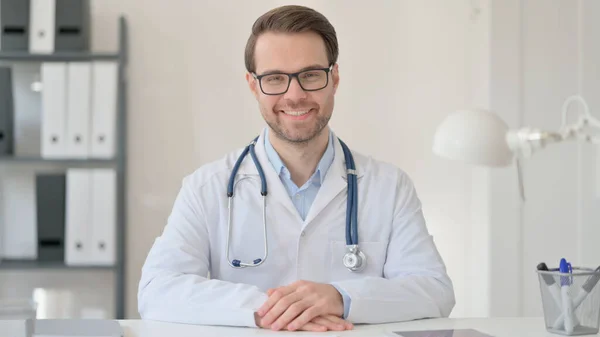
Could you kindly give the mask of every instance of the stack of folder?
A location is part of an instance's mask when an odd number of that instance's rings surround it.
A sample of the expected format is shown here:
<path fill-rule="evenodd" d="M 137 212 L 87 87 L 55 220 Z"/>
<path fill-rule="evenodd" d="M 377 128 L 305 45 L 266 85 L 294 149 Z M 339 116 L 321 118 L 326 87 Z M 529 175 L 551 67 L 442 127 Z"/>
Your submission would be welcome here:
<path fill-rule="evenodd" d="M 117 172 L 112 168 L 97 168 L 89 169 L 69 168 L 59 172 L 45 172 L 29 168 L 0 168 L 0 259 L 23 260 L 63 261 L 66 265 L 114 265 L 116 261 L 116 225 Z M 38 155 L 44 159 L 115 159 L 117 149 L 118 63 L 114 61 L 90 61 L 66 62 L 52 61 L 39 64 L 39 83 L 37 96 L 33 96 L 31 88 L 24 87 L 22 83 L 34 81 L 29 74 L 24 74 L 17 65 L 0 67 L 0 158 Z M 90 51 L 90 0 L 0 0 L 0 53 L 20 55 L 31 54 L 70 54 Z M 27 133 L 22 128 L 24 118 L 37 120 L 27 120 Z M 37 129 L 33 131 L 37 137 L 31 137 L 31 125 L 36 125 Z M 38 106 L 39 113 L 29 111 Z M 32 138 L 36 149 L 31 151 Z"/>
<path fill-rule="evenodd" d="M 117 188 L 117 177 L 116 170 L 111 168 L 96 168 L 90 169 L 72 168 L 62 172 L 36 172 L 32 182 L 30 173 L 1 175 L 0 184 L 0 257 L 7 260 L 31 260 L 60 262 L 72 266 L 115 266 L 117 248 L 116 244 L 117 212 L 116 206 Z"/>
<path fill-rule="evenodd" d="M 68 52 L 89 50 L 90 32 L 90 8 L 88 0 L 0 0 L 0 51 L 26 51 L 39 54 L 44 54 L 64 51 Z"/>
<path fill-rule="evenodd" d="M 116 121 L 118 66 L 114 61 L 95 61 L 93 62 L 55 62 L 42 64 L 41 73 L 42 90 L 41 101 L 42 106 L 41 125 L 41 157 L 46 158 L 60 159 L 73 158 L 81 159 L 92 158 L 98 158 L 109 159 L 114 157 L 116 142 Z"/>

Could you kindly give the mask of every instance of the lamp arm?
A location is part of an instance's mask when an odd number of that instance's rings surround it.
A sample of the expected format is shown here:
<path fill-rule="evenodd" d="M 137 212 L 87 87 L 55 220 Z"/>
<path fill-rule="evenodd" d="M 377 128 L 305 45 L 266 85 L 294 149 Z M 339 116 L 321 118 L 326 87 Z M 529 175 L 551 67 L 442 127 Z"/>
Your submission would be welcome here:
<path fill-rule="evenodd" d="M 563 104 L 562 111 L 562 126 L 561 133 L 563 133 L 565 139 L 576 139 L 596 144 L 600 144 L 600 137 L 587 133 L 585 129 L 589 128 L 596 129 L 596 131 L 600 131 L 600 121 L 591 115 L 587 102 L 580 96 L 575 95 L 567 98 Z M 574 102 L 578 102 L 583 106 L 583 111 L 575 123 L 571 124 L 572 125 L 567 124 L 568 110 L 569 106 Z"/>
<path fill-rule="evenodd" d="M 543 148 L 550 144 L 571 140 L 577 140 L 587 142 L 594 144 L 600 144 L 600 137 L 589 133 L 588 129 L 595 129 L 600 135 L 600 121 L 592 116 L 589 111 L 589 107 L 583 98 L 579 96 L 571 96 L 565 100 L 562 109 L 562 125 L 559 131 L 547 131 L 529 128 L 524 128 L 509 131 L 506 136 L 506 140 L 511 150 L 517 154 L 526 157 L 530 157 L 534 152 Z M 568 109 L 573 102 L 578 102 L 582 104 L 583 108 L 583 112 L 575 122 L 567 125 Z"/>

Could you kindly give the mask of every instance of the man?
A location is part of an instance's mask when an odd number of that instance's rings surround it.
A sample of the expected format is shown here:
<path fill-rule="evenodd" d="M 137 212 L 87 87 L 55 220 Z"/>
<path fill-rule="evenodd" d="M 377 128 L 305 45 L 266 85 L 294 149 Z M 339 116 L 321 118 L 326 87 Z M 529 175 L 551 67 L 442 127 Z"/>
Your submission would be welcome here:
<path fill-rule="evenodd" d="M 441 258 L 426 228 L 419 200 L 409 177 L 400 169 L 354 152 L 355 170 L 347 171 L 342 144 L 328 127 L 334 106 L 334 98 L 340 79 L 337 62 L 338 46 L 335 30 L 324 16 L 309 8 L 298 6 L 283 6 L 267 12 L 254 23 L 245 51 L 246 80 L 259 105 L 261 113 L 268 126 L 256 140 L 254 157 L 241 161 L 234 186 L 230 221 L 227 186 L 242 149 L 229 154 L 225 158 L 203 166 L 185 178 L 164 231 L 154 244 L 143 267 L 139 288 L 139 312 L 144 319 L 200 324 L 260 327 L 276 330 L 305 330 L 316 331 L 352 329 L 354 323 L 377 323 L 448 316 L 455 303 L 453 287 Z M 349 173 L 357 176 L 357 211 L 358 247 L 366 256 L 364 270 L 351 272 L 342 261 L 347 249 L 345 240 Z M 255 157 L 262 166 L 266 180 L 266 211 L 264 219 L 260 174 L 254 163 Z M 238 258 L 256 266 L 239 268 Z M 265 238 L 268 252 L 264 258 Z"/>

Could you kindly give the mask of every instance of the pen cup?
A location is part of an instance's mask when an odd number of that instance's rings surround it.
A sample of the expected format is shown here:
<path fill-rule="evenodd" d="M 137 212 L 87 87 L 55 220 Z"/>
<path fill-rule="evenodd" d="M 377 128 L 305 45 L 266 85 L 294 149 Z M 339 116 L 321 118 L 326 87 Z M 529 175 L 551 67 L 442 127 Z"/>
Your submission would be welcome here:
<path fill-rule="evenodd" d="M 552 333 L 563 335 L 593 335 L 599 333 L 600 319 L 600 285 L 597 284 L 600 279 L 600 271 L 588 268 L 572 267 L 572 272 L 562 273 L 555 269 L 545 270 L 537 270 L 539 280 L 545 323 L 547 330 Z"/>

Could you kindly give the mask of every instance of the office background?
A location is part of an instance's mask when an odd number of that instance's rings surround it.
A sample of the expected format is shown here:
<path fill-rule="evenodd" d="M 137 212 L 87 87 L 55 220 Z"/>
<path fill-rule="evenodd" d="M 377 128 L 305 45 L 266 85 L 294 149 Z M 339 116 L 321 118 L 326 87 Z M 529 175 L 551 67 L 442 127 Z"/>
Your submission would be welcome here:
<path fill-rule="evenodd" d="M 600 236 L 598 201 L 600 190 L 598 150 L 589 145 L 561 144 L 523 163 L 527 199 L 523 204 L 519 199 L 515 169 L 474 168 L 435 157 L 430 150 L 436 126 L 453 110 L 474 105 L 495 109 L 512 127 L 530 125 L 555 129 L 560 125 L 560 109 L 564 98 L 575 93 L 584 94 L 594 115 L 599 117 L 600 53 L 600 3 L 593 0 L 519 0 L 309 1 L 292 2 L 313 7 L 326 15 L 337 29 L 340 46 L 340 84 L 331 126 L 353 149 L 398 165 L 412 176 L 422 200 L 429 228 L 445 260 L 456 289 L 457 304 L 452 316 L 541 316 L 541 306 L 534 266 L 542 260 L 554 266 L 563 255 L 575 264 L 596 265 L 600 250 L 594 239 Z M 264 124 L 244 79 L 243 50 L 253 21 L 264 11 L 290 1 L 231 2 L 134 0 L 92 0 L 92 48 L 97 51 L 113 51 L 118 47 L 118 15 L 125 15 L 129 24 L 127 208 L 125 253 L 126 259 L 126 318 L 138 318 L 136 296 L 141 267 L 154 238 L 160 235 L 183 177 L 195 168 L 245 144 Z M 0 270 L 0 296 L 29 293 L 33 279 L 68 292 L 58 296 L 63 303 L 78 302 L 76 315 L 97 310 L 112 311 L 112 275 L 104 270 L 66 271 L 39 270 Z"/>

